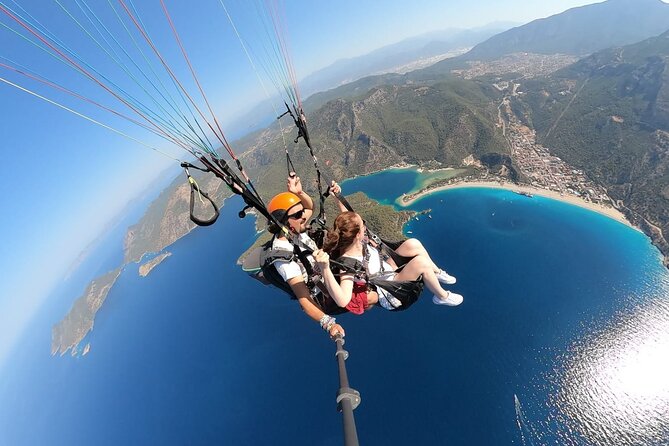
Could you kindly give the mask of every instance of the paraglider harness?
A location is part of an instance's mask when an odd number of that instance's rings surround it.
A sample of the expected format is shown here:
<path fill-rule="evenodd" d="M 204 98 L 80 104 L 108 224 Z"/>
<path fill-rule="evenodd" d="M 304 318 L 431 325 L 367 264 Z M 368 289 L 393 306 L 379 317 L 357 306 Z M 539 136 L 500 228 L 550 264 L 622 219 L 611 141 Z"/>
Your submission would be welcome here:
<path fill-rule="evenodd" d="M 424 285 L 422 275 L 415 280 L 388 280 L 387 274 L 392 272 L 396 273 L 401 271 L 413 257 L 402 256 L 395 251 L 402 242 L 395 243 L 382 240 L 377 237 L 378 254 L 381 270 L 370 275 L 368 266 L 370 255 L 367 243 L 363 244 L 363 257 L 362 261 L 349 257 L 342 256 L 337 259 L 335 265 L 337 271 L 334 276 L 339 276 L 347 274 L 352 274 L 356 280 L 363 281 L 369 290 L 378 292 L 379 288 L 387 292 L 402 304 L 397 306 L 392 300 L 388 300 L 389 304 L 394 307 L 388 311 L 402 311 L 407 309 L 417 301 Z M 395 271 L 384 271 L 383 262 L 389 258 L 393 259 L 398 267 Z"/>
<path fill-rule="evenodd" d="M 275 286 L 289 295 L 292 299 L 296 299 L 292 289 L 279 273 L 275 264 L 279 262 L 289 262 L 294 261 L 300 263 L 306 271 L 308 279 L 306 283 L 315 304 L 328 314 L 339 314 L 349 311 L 345 308 L 339 307 L 329 295 L 323 283 L 319 274 L 314 271 L 308 256 L 313 252 L 309 249 L 302 249 L 294 243 L 292 251 L 273 247 L 275 236 L 259 248 L 259 252 L 248 255 L 259 257 L 253 261 L 258 267 L 246 269 L 252 276 L 263 283 Z M 389 303 L 394 307 L 389 311 L 402 311 L 407 309 L 416 302 L 423 289 L 423 283 L 422 276 L 412 281 L 388 280 L 386 274 L 392 271 L 382 271 L 370 275 L 368 267 L 369 252 L 366 248 L 362 261 L 348 257 L 341 257 L 337 259 L 330 259 L 336 276 L 351 274 L 358 280 L 364 281 L 367 286 L 368 291 L 377 291 L 381 288 L 399 301 L 401 305 L 396 305 L 389 299 Z M 400 255 L 395 250 L 402 242 L 393 243 L 379 239 L 379 253 L 382 266 L 384 257 L 392 258 L 399 268 L 393 272 L 400 272 L 412 258 Z"/>
<path fill-rule="evenodd" d="M 315 272 L 307 256 L 311 254 L 311 250 L 302 250 L 297 244 L 293 244 L 293 251 L 285 249 L 273 247 L 276 236 L 261 246 L 258 260 L 259 268 L 252 276 L 264 283 L 272 285 L 282 290 L 289 295 L 291 299 L 297 299 L 289 284 L 283 278 L 279 273 L 276 267 L 276 262 L 297 262 L 303 266 L 307 274 L 307 280 L 306 285 L 309 290 L 313 302 L 323 311 L 327 314 L 340 314 L 348 311 L 344 308 L 339 307 L 329 295 L 326 288 L 321 279 L 320 275 Z"/>
<path fill-rule="evenodd" d="M 190 217 L 193 222 L 201 226 L 211 226 L 220 215 L 218 207 L 208 195 L 202 191 L 187 169 L 192 168 L 205 172 L 210 172 L 226 183 L 231 191 L 243 198 L 245 206 L 238 214 L 240 218 L 244 218 L 248 209 L 254 208 L 275 225 L 288 237 L 290 232 L 285 225 L 269 212 L 250 180 L 246 175 L 239 160 L 235 158 L 238 170 L 244 175 L 246 182 L 242 181 L 224 160 L 216 157 L 209 159 L 203 155 L 198 158 L 206 168 L 199 167 L 187 162 L 181 164 L 186 174 L 190 187 Z M 293 251 L 273 249 L 273 243 L 275 236 L 261 247 L 255 268 L 246 270 L 257 279 L 275 286 L 288 294 L 294 299 L 296 298 L 290 287 L 279 274 L 275 266 L 276 261 L 297 261 L 305 268 L 308 277 L 307 286 L 315 303 L 325 312 L 331 314 L 338 314 L 348 311 L 336 305 L 319 279 L 307 257 L 313 252 L 310 248 L 299 242 L 299 237 L 293 244 Z M 396 281 L 384 279 L 382 275 L 370 275 L 367 270 L 367 265 L 351 258 L 331 259 L 331 264 L 341 272 L 347 272 L 365 280 L 370 289 L 382 288 L 401 302 L 402 306 L 396 306 L 392 311 L 403 311 L 416 302 L 423 288 L 422 276 L 413 281 Z M 301 109 L 294 114 L 286 104 L 287 112 L 283 114 L 290 114 L 298 129 L 297 141 L 300 137 L 304 139 L 311 153 L 316 171 L 320 205 L 318 216 L 312 220 L 312 227 L 317 227 L 310 234 L 318 246 L 322 246 L 322 242 L 325 232 L 325 221 L 324 202 L 330 191 L 323 192 L 320 169 L 311 145 Z M 373 240 L 383 253 L 394 260 L 400 271 L 412 258 L 399 255 L 394 251 L 402 242 L 392 243 L 381 239 L 367 228 L 367 236 Z M 209 219 L 201 219 L 194 215 L 194 205 L 196 193 L 208 200 L 214 211 L 214 215 Z M 348 210 L 353 212 L 353 208 L 343 196 L 334 194 Z M 290 157 L 286 149 L 288 171 L 294 171 Z"/>
<path fill-rule="evenodd" d="M 331 259 L 331 264 L 342 274 L 346 273 L 352 274 L 358 279 L 364 280 L 368 286 L 368 290 L 376 291 L 377 288 L 381 288 L 397 299 L 402 304 L 398 307 L 389 301 L 394 308 L 389 311 L 402 311 L 408 309 L 418 298 L 423 289 L 423 281 L 422 276 L 413 281 L 403 281 L 387 280 L 383 278 L 385 270 L 378 274 L 370 275 L 368 271 L 367 263 L 363 257 L 362 263 L 354 259 L 344 257 L 337 259 Z M 317 182 L 320 200 L 320 208 L 318 216 L 312 221 L 312 225 L 319 224 L 321 229 L 320 236 L 322 241 L 325 229 L 324 201 L 330 192 L 329 188 L 323 193 L 322 186 L 322 175 L 311 142 L 306 123 L 306 119 L 303 110 L 297 107 L 292 110 L 288 104 L 284 103 L 287 110 L 282 116 L 289 114 L 298 130 L 294 143 L 297 143 L 301 137 L 309 149 L 317 176 Z M 383 240 L 367 228 L 367 237 L 373 241 L 379 249 L 379 254 L 392 258 L 399 268 L 394 272 L 398 272 L 413 258 L 399 255 L 396 250 L 403 242 L 391 242 Z M 333 194 L 341 202 L 348 211 L 355 212 L 345 197 L 338 194 Z M 294 167 L 286 150 L 287 163 L 289 170 Z M 321 246 L 320 241 L 316 245 Z"/>
<path fill-rule="evenodd" d="M 186 162 L 182 164 L 190 186 L 190 217 L 193 222 L 201 226 L 208 226 L 214 224 L 220 214 L 218 207 L 215 203 L 205 192 L 201 191 L 197 183 L 189 173 L 189 168 L 212 173 L 225 182 L 231 191 L 241 196 L 245 203 L 245 207 L 238 214 L 240 218 L 245 217 L 248 209 L 256 209 L 288 237 L 291 233 L 282 222 L 269 212 L 249 181 L 250 188 L 231 170 L 229 165 L 222 159 L 214 158 L 210 160 L 203 156 L 199 160 L 205 165 L 205 169 Z M 348 310 L 338 307 L 329 296 L 323 283 L 319 281 L 307 257 L 313 252 L 310 248 L 299 242 L 292 243 L 294 247 L 293 251 L 282 249 L 274 249 L 272 245 L 276 236 L 261 246 L 260 252 L 256 252 L 248 255 L 259 255 L 258 259 L 252 259 L 253 267 L 243 268 L 254 277 L 264 283 L 271 284 L 289 294 L 292 299 L 297 299 L 290 286 L 285 282 L 276 269 L 275 265 L 276 261 L 297 261 L 305 268 L 308 278 L 307 285 L 315 304 L 328 314 L 340 314 Z M 214 215 L 208 219 L 199 218 L 194 213 L 194 205 L 196 193 L 208 200 L 214 211 Z M 322 239 L 323 233 L 319 228 L 311 234 L 317 239 Z M 241 164 L 237 161 L 238 166 L 241 172 Z"/>

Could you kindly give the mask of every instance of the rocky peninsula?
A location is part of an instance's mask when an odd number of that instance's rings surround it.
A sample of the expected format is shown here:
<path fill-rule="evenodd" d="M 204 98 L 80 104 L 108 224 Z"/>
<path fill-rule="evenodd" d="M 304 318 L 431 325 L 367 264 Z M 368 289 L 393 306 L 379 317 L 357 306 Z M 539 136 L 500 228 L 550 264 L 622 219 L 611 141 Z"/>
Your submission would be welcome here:
<path fill-rule="evenodd" d="M 164 252 L 143 264 L 139 266 L 138 272 L 141 277 L 146 277 L 151 271 L 168 257 L 172 255 L 171 252 Z"/>
<path fill-rule="evenodd" d="M 51 355 L 59 354 L 64 355 L 68 350 L 72 349 L 72 355 L 76 356 L 77 352 L 76 349 L 79 344 L 94 327 L 94 320 L 97 312 L 101 307 L 105 301 L 114 284 L 122 272 L 122 268 L 118 268 L 97 278 L 90 282 L 83 295 L 76 300 L 67 315 L 58 323 L 52 329 L 52 334 Z"/>

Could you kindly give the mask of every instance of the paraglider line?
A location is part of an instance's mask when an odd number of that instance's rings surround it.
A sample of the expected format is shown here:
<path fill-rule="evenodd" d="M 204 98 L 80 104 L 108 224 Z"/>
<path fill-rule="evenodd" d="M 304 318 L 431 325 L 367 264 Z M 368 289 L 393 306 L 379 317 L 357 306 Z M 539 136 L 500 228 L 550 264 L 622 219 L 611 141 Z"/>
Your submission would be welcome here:
<path fill-rule="evenodd" d="M 7 84 L 60 108 L 84 119 L 95 124 L 127 138 L 148 148 L 155 151 L 160 154 L 175 161 L 180 162 L 180 160 L 160 150 L 133 137 L 111 127 L 72 109 L 47 98 L 19 85 L 1 77 L 0 78 L 0 82 Z"/>

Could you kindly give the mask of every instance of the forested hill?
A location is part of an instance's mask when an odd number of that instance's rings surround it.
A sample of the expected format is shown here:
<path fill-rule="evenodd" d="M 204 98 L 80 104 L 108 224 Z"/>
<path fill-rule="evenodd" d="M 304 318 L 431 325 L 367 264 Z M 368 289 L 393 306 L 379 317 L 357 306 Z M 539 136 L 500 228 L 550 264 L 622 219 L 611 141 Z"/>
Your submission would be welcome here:
<path fill-rule="evenodd" d="M 661 227 L 663 234 L 669 234 L 669 72 L 667 65 L 669 58 L 669 31 L 661 35 L 636 44 L 601 51 L 545 78 L 523 82 L 522 89 L 525 95 L 517 97 L 518 109 L 524 108 L 525 119 L 536 129 L 539 140 L 556 154 L 571 164 L 584 169 L 599 182 L 607 187 L 612 198 L 624 201 L 625 205 L 641 218 L 639 222 L 649 234 L 657 231 L 651 226 Z M 655 233 L 655 241 L 667 254 L 669 247 L 660 235 Z"/>
<path fill-rule="evenodd" d="M 495 128 L 497 112 L 495 102 L 490 98 L 495 95 L 493 87 L 484 87 L 473 81 L 454 80 L 430 85 L 389 85 L 373 88 L 358 98 L 333 100 L 311 115 L 309 124 L 314 146 L 327 177 L 340 179 L 370 172 L 403 162 L 453 166 L 460 166 L 465 158 L 472 154 L 478 159 L 487 154 L 509 155 L 508 145 Z M 260 187 L 272 192 L 283 186 L 286 169 L 285 156 L 280 138 L 276 136 L 257 145 L 245 155 L 244 160 L 250 171 L 259 176 Z M 314 172 L 307 148 L 291 149 L 292 159 L 306 172 Z"/>

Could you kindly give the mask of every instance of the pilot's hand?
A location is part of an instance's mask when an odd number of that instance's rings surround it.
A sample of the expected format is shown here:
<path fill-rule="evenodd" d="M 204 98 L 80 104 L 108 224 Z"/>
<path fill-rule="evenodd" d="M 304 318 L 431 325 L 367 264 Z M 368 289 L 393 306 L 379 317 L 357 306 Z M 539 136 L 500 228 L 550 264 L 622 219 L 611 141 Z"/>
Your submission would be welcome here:
<path fill-rule="evenodd" d="M 331 183 L 330 187 L 330 191 L 336 195 L 339 195 L 341 192 L 341 188 L 339 184 L 333 180 Z"/>
<path fill-rule="evenodd" d="M 345 337 L 345 332 L 342 326 L 338 324 L 334 323 L 336 324 L 333 324 L 329 331 L 330 337 L 334 340 L 337 335 L 341 335 L 342 338 Z"/>
<path fill-rule="evenodd" d="M 287 180 L 287 189 L 288 191 L 297 195 L 301 194 L 303 190 L 301 184 L 301 180 L 299 176 L 297 176 L 295 172 L 290 172 L 289 176 Z"/>

